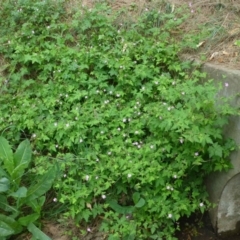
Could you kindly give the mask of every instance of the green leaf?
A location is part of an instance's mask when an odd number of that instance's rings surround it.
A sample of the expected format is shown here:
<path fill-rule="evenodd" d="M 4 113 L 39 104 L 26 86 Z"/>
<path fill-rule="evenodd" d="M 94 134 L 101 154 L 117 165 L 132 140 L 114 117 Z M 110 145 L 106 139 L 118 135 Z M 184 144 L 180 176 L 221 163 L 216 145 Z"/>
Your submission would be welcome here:
<path fill-rule="evenodd" d="M 17 191 L 9 195 L 14 197 L 17 198 L 23 198 L 27 196 L 27 188 L 25 187 L 20 187 Z"/>
<path fill-rule="evenodd" d="M 39 220 L 40 215 L 37 213 L 36 213 L 23 217 L 19 218 L 18 221 L 22 226 L 28 226 L 29 224 L 35 222 L 38 218 Z"/>
<path fill-rule="evenodd" d="M 17 180 L 20 181 L 20 179 L 24 173 L 24 171 L 28 166 L 31 160 L 32 152 L 29 140 L 23 140 L 25 141 L 21 142 L 16 151 L 14 154 L 14 159 L 13 157 L 15 167 L 12 173 L 12 178 Z"/>
<path fill-rule="evenodd" d="M 119 205 L 117 201 L 115 200 L 110 200 L 109 202 L 109 206 L 115 211 L 118 213 L 123 214 L 129 214 L 133 212 L 134 207 L 130 206 L 123 206 Z"/>
<path fill-rule="evenodd" d="M 43 232 L 32 223 L 30 223 L 27 228 L 29 232 L 31 232 L 33 236 L 34 237 L 38 240 L 51 240 L 51 238 L 50 238 Z"/>
<path fill-rule="evenodd" d="M 8 178 L 4 177 L 0 179 L 0 193 L 3 192 L 5 192 L 9 190 L 10 183 Z"/>
<path fill-rule="evenodd" d="M 136 205 L 139 200 L 140 198 L 140 193 L 139 192 L 135 192 L 133 195 L 133 200 Z"/>
<path fill-rule="evenodd" d="M 43 205 L 46 199 L 46 197 L 44 196 L 42 196 L 36 199 L 30 200 L 32 201 L 27 201 L 26 204 L 32 208 L 34 212 L 40 213 L 41 212 L 41 208 Z"/>
<path fill-rule="evenodd" d="M 209 149 L 210 157 L 215 156 L 222 157 L 222 148 L 218 143 L 214 143 L 213 145 L 209 147 Z"/>
<path fill-rule="evenodd" d="M 22 227 L 21 226 L 14 218 L 6 216 L 7 215 L 0 214 L 0 236 L 9 236 L 13 234 L 17 234 L 21 232 L 22 231 Z M 9 235 L 2 235 L 3 233 Z"/>
<path fill-rule="evenodd" d="M 5 222 L 0 220 L 0 236 L 3 237 L 9 236 L 13 235 L 15 231 L 6 223 Z"/>
<path fill-rule="evenodd" d="M 32 201 L 32 200 L 37 198 L 41 196 L 47 192 L 51 187 L 56 175 L 56 169 L 57 168 L 53 167 L 51 169 L 42 176 L 40 178 L 37 183 L 29 187 L 26 201 Z"/>
<path fill-rule="evenodd" d="M 146 201 L 142 198 L 141 198 L 135 206 L 136 208 L 140 208 L 144 206 Z"/>
<path fill-rule="evenodd" d="M 12 149 L 11 148 L 8 142 L 5 138 L 1 137 L 0 138 L 0 160 L 2 160 L 5 168 L 11 176 L 11 174 L 14 168 L 13 155 Z"/>

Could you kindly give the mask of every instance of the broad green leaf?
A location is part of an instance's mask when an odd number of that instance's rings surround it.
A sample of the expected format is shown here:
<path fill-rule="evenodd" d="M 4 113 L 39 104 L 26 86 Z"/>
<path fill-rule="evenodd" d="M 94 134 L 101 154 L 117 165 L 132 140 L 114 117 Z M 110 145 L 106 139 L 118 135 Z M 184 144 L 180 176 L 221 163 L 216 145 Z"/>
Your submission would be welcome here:
<path fill-rule="evenodd" d="M 139 192 L 135 192 L 133 195 L 133 200 L 136 205 L 137 203 L 138 202 L 140 197 L 140 193 Z"/>
<path fill-rule="evenodd" d="M 11 212 L 15 215 L 17 216 L 19 212 L 18 211 L 15 207 L 9 205 L 8 201 L 7 200 L 7 196 L 3 195 L 0 195 L 0 209 L 1 209 L 7 212 Z"/>
<path fill-rule="evenodd" d="M 0 136 L 0 160 L 2 160 L 5 168 L 11 176 L 11 174 L 14 168 L 13 153 L 11 148 L 7 140 L 4 138 Z"/>
<path fill-rule="evenodd" d="M 46 197 L 44 196 L 42 196 L 36 199 L 30 200 L 32 201 L 27 201 L 26 204 L 32 208 L 34 212 L 39 213 L 41 212 L 41 208 L 43 205 L 46 199 Z"/>
<path fill-rule="evenodd" d="M 7 215 L 0 214 L 0 231 L 0 236 L 4 236 L 4 235 L 1 235 L 3 231 L 4 232 L 5 230 L 5 233 L 10 233 L 11 230 L 11 234 L 10 235 L 14 234 L 12 233 L 16 234 L 20 233 L 22 230 L 22 228 L 20 224 L 16 221 L 15 220 L 14 218 L 6 216 Z M 4 225 L 7 228 L 5 229 L 4 230 Z M 6 236 L 7 236 L 6 234 L 5 237 Z"/>
<path fill-rule="evenodd" d="M 29 232 L 31 232 L 34 238 L 38 240 L 51 240 L 51 238 L 50 238 L 43 232 L 32 223 L 30 223 L 27 228 Z"/>
<path fill-rule="evenodd" d="M 145 205 L 145 201 L 142 197 L 135 206 L 136 208 L 140 208 L 144 206 Z"/>
<path fill-rule="evenodd" d="M 9 190 L 10 183 L 8 178 L 4 177 L 0 179 L 0 193 L 3 192 L 5 192 Z"/>
<path fill-rule="evenodd" d="M 27 226 L 31 223 L 35 222 L 40 216 L 38 213 L 36 213 L 23 217 L 19 218 L 18 221 L 22 226 Z"/>
<path fill-rule="evenodd" d="M 14 154 L 14 159 L 13 157 L 15 167 L 12 173 L 12 178 L 17 180 L 20 181 L 20 179 L 24 173 L 24 171 L 28 166 L 31 160 L 32 152 L 29 140 L 23 140 L 25 141 L 21 142 L 16 151 Z"/>
<path fill-rule="evenodd" d="M 12 196 L 16 198 L 23 198 L 27 196 L 27 188 L 25 187 L 20 187 L 17 191 L 11 194 L 10 196 Z"/>
<path fill-rule="evenodd" d="M 14 233 L 14 229 L 13 229 L 5 222 L 1 220 L 0 221 L 0 237 L 4 237 L 13 235 Z"/>
<path fill-rule="evenodd" d="M 7 202 L 7 197 L 4 195 L 0 195 L 0 209 L 1 209 L 5 211 L 7 211 L 8 201 Z"/>
<path fill-rule="evenodd" d="M 34 184 L 30 186 L 28 190 L 27 199 L 25 200 L 30 201 L 39 197 L 46 193 L 51 187 L 55 178 L 56 174 L 56 169 L 57 168 L 53 167 L 51 169 L 42 176 L 40 178 L 37 182 L 38 183 L 32 183 Z"/>
<path fill-rule="evenodd" d="M 110 202 L 109 200 L 109 205 L 112 209 L 118 213 L 123 214 L 128 214 L 133 212 L 134 207 L 130 206 L 123 206 L 119 205 L 117 201 L 115 200 L 111 200 Z"/>
<path fill-rule="evenodd" d="M 8 175 L 1 166 L 0 168 L 0 177 L 7 177 Z"/>

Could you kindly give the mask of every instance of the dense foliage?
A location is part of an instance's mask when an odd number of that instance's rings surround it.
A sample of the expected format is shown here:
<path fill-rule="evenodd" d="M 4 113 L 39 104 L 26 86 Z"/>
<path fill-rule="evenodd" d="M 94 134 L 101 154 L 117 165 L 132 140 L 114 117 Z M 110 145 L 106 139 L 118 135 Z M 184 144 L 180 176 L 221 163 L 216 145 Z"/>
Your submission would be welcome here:
<path fill-rule="evenodd" d="M 92 9 L 79 7 L 75 12 L 66 10 L 66 3 L 62 1 L 4 0 L 0 10 L 0 17 L 6 21 L 0 21 L 0 52 L 5 59 L 4 74 L 0 79 L 0 132 L 15 145 L 23 138 L 29 138 L 34 151 L 35 174 L 41 175 L 57 162 L 62 173 L 54 183 L 54 189 L 58 195 L 58 203 L 66 206 L 61 216 L 74 219 L 79 223 L 85 224 L 87 231 L 91 231 L 91 224 L 94 219 L 101 219 L 101 230 L 107 233 L 110 239 L 173 239 L 177 227 L 176 222 L 182 216 L 187 216 L 196 211 L 203 211 L 208 206 L 207 195 L 203 182 L 205 176 L 214 171 L 225 170 L 229 168 L 228 156 L 234 148 L 233 141 L 222 138 L 222 127 L 226 124 L 229 115 L 234 114 L 234 110 L 223 99 L 221 105 L 215 106 L 217 90 L 210 81 L 203 81 L 205 75 L 191 68 L 189 63 L 180 61 L 178 57 L 181 45 L 173 39 L 170 31 L 184 21 L 169 11 L 164 12 L 147 9 L 136 22 L 129 24 L 119 23 L 116 16 L 103 3 Z"/>

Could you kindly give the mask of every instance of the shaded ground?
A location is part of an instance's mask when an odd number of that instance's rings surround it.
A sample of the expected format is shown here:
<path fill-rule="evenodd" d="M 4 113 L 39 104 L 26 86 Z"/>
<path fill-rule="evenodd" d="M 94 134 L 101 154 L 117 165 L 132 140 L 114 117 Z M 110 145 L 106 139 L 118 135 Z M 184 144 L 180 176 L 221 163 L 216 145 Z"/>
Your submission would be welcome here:
<path fill-rule="evenodd" d="M 177 236 L 179 240 L 238 240 L 240 239 L 240 235 L 231 236 L 227 237 L 224 238 L 216 235 L 212 226 L 210 218 L 208 214 L 206 213 L 200 220 L 198 216 L 191 217 L 190 219 L 182 220 L 181 226 L 181 230 L 182 231 L 178 232 Z"/>

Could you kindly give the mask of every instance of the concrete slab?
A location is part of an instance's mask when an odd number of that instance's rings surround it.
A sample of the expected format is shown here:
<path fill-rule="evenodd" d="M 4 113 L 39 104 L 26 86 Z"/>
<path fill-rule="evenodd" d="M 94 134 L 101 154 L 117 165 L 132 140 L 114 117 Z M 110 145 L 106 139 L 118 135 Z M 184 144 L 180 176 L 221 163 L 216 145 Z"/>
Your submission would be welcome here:
<path fill-rule="evenodd" d="M 231 161 L 234 168 L 227 172 L 215 173 L 211 174 L 206 181 L 206 185 L 209 193 L 210 201 L 216 204 L 215 208 L 210 210 L 210 215 L 213 227 L 220 236 L 228 236 L 240 232 L 240 149 L 231 154 Z M 240 70 L 230 70 L 221 66 L 207 63 L 202 68 L 207 74 L 207 78 L 213 79 L 216 84 L 220 83 L 225 87 L 219 92 L 219 96 L 224 97 L 234 97 L 231 102 L 232 105 L 240 107 Z M 240 146 L 240 116 L 235 116 L 230 118 L 229 123 L 224 130 L 224 135 L 235 140 L 238 146 Z"/>

